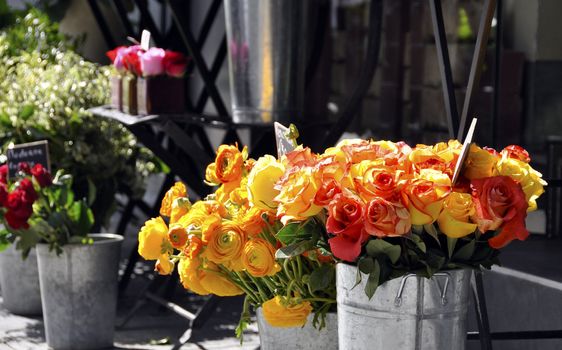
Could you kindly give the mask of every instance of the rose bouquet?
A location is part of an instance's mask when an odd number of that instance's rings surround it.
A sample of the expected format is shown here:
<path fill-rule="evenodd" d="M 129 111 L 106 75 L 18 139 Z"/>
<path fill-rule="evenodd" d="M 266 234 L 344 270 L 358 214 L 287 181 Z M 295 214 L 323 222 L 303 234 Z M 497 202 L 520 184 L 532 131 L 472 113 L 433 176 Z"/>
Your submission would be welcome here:
<path fill-rule="evenodd" d="M 262 307 L 264 317 L 272 326 L 287 327 L 301 326 L 305 324 L 310 313 L 315 312 L 313 323 L 321 328 L 324 322 L 324 315 L 335 307 L 335 280 L 334 261 L 326 250 L 303 243 L 297 247 L 291 245 L 293 238 L 286 233 L 280 234 L 283 224 L 276 218 L 273 199 L 278 193 L 273 187 L 278 178 L 282 177 L 286 165 L 271 156 L 262 157 L 257 162 L 249 158 L 245 147 L 241 152 L 236 146 L 221 145 L 218 150 L 215 161 L 207 167 L 206 178 L 209 185 L 218 187 L 214 193 L 192 204 L 187 197 L 186 186 L 178 182 L 168 191 L 163 199 L 159 217 L 148 220 L 139 232 L 139 254 L 149 260 L 156 260 L 155 270 L 162 274 L 170 274 L 177 265 L 181 283 L 185 288 L 202 295 L 213 294 L 220 296 L 246 295 L 241 321 L 236 333 L 240 337 L 249 319 L 249 307 Z M 281 250 L 276 259 L 276 249 Z"/>
<path fill-rule="evenodd" d="M 500 152 L 472 144 L 457 182 L 452 184 L 453 174 L 463 146 L 457 141 L 442 142 L 435 145 L 418 145 L 413 148 L 402 142 L 354 140 L 346 140 L 320 154 L 314 154 L 307 148 L 299 147 L 287 155 L 286 167 L 273 188 L 280 192 L 268 203 L 285 226 L 277 233 L 291 241 L 288 249 L 304 246 L 324 248 L 327 244 L 331 253 L 341 261 L 357 265 L 359 270 L 369 276 L 365 291 L 370 298 L 374 294 L 377 286 L 390 279 L 413 273 L 429 278 L 439 270 L 462 268 L 489 268 L 498 261 L 499 250 L 514 239 L 525 240 L 529 234 L 525 226 L 526 213 L 537 208 L 536 200 L 544 191 L 546 183 L 538 172 L 531 167 L 529 154 L 520 146 L 508 146 Z"/>
<path fill-rule="evenodd" d="M 116 108 L 131 114 L 139 114 L 144 115 L 158 113 L 183 113 L 185 104 L 183 76 L 186 70 L 188 61 L 187 57 L 181 53 L 154 47 L 147 50 L 142 49 L 139 44 L 128 47 L 119 47 L 106 53 L 118 74 L 112 78 L 112 105 Z"/>
<path fill-rule="evenodd" d="M 20 163 L 17 175 L 12 179 L 8 179 L 8 169 L 7 165 L 0 166 L 0 221 L 5 227 L 0 233 L 0 245 L 4 247 L 8 244 L 15 243 L 17 249 L 22 251 L 24 258 L 37 243 L 48 243 L 50 250 L 55 250 L 59 255 L 62 251 L 61 246 L 70 243 L 78 243 L 87 241 L 87 235 L 94 222 L 93 214 L 84 200 L 75 200 L 72 190 L 72 177 L 60 171 L 53 177 L 40 163 L 31 167 L 26 163 Z"/>

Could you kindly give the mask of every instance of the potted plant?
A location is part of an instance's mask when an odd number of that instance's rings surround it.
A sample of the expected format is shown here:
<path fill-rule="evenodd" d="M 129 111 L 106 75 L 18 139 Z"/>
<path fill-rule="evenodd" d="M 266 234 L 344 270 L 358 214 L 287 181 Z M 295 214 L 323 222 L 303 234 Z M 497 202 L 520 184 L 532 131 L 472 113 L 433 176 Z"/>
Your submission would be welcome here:
<path fill-rule="evenodd" d="M 37 163 L 31 169 L 27 163 L 21 163 L 19 173 L 11 184 L 4 188 L 4 204 L 5 212 L 3 217 L 8 233 L 7 240 L 15 242 L 16 248 L 26 253 L 35 246 L 37 251 L 40 287 L 47 342 L 50 347 L 56 349 L 92 349 L 112 346 L 117 292 L 118 266 L 122 237 L 109 234 L 88 234 L 95 220 L 85 200 L 75 200 L 72 188 L 72 177 L 60 171 L 53 178 L 44 167 Z"/>
<path fill-rule="evenodd" d="M 525 240 L 529 234 L 525 227 L 526 212 L 536 210 L 536 199 L 544 192 L 542 176 L 531 167 L 529 154 L 519 146 L 508 146 L 500 152 L 472 144 L 457 183 L 452 182 L 462 146 L 457 140 L 412 148 L 403 142 L 346 140 L 318 155 L 305 148 L 299 148 L 286 156 L 301 160 L 287 169 L 277 185 L 281 192 L 275 199 L 278 217 L 287 225 L 319 225 L 325 232 L 312 238 L 295 229 L 295 244 L 327 245 L 337 260 L 338 329 L 340 346 L 346 349 L 382 348 L 395 349 L 415 348 L 464 349 L 466 338 L 466 323 L 469 283 L 472 270 L 490 267 L 498 261 L 499 250 L 514 239 Z"/>
<path fill-rule="evenodd" d="M 208 166 L 206 173 L 207 183 L 218 187 L 214 193 L 192 204 L 188 200 L 185 186 L 178 182 L 169 190 L 162 201 L 161 216 L 147 221 L 139 232 L 139 254 L 148 260 L 156 260 L 156 270 L 162 274 L 169 274 L 177 266 L 181 282 L 185 288 L 202 295 L 211 294 L 226 296 L 245 294 L 245 302 L 240 323 L 236 331 L 240 338 L 249 320 L 251 307 L 256 309 L 262 349 L 283 349 L 287 348 L 312 349 L 337 349 L 337 330 L 335 310 L 335 267 L 333 259 L 326 249 L 303 245 L 296 247 L 290 245 L 292 238 L 289 232 L 280 232 L 283 225 L 275 216 L 272 201 L 278 192 L 272 186 L 283 173 L 285 165 L 269 155 L 256 161 L 247 158 L 246 148 L 241 151 L 235 146 L 221 145 L 218 150 L 215 161 Z M 276 248 L 282 249 L 276 257 Z"/>
<path fill-rule="evenodd" d="M 138 44 L 128 47 L 119 47 L 107 53 L 117 73 L 112 79 L 112 106 L 129 114 L 138 114 L 142 115 L 155 114 L 176 114 L 184 112 L 185 105 L 184 82 L 183 77 L 187 64 L 186 56 L 178 52 L 166 50 L 154 47 L 147 50 L 142 49 Z"/>

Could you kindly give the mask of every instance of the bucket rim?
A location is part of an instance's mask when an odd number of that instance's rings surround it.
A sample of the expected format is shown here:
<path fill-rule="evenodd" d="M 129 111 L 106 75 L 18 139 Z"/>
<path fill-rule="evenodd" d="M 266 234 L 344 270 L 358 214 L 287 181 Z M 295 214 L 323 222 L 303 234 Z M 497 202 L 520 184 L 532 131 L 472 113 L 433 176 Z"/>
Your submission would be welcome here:
<path fill-rule="evenodd" d="M 67 248 L 71 248 L 86 247 L 96 245 L 96 246 L 101 245 L 114 244 L 123 242 L 124 238 L 123 236 L 111 233 L 91 233 L 86 236 L 94 239 L 93 244 L 72 243 L 66 244 L 60 247 L 64 249 Z M 48 243 L 41 242 L 36 245 L 37 250 L 41 249 L 41 250 L 50 248 Z M 95 239 L 98 238 L 98 240 Z"/>

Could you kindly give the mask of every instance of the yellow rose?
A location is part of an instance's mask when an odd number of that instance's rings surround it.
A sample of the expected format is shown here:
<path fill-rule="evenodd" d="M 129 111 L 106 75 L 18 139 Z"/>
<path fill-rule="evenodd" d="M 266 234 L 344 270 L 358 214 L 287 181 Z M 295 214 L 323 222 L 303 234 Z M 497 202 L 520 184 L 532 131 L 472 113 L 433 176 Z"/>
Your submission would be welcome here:
<path fill-rule="evenodd" d="M 275 296 L 274 298 L 264 302 L 262 306 L 264 318 L 271 326 L 278 327 L 301 327 L 305 325 L 309 314 L 312 312 L 312 306 L 308 301 L 296 302 L 296 300 L 287 300 L 279 296 Z"/>
<path fill-rule="evenodd" d="M 257 238 L 249 241 L 245 244 L 242 257 L 243 266 L 249 274 L 255 277 L 271 276 L 282 270 L 275 260 L 275 249 L 270 243 L 263 239 Z"/>
<path fill-rule="evenodd" d="M 161 216 L 147 221 L 141 229 L 138 236 L 139 243 L 138 248 L 138 253 L 147 260 L 156 260 L 164 253 L 166 244 L 169 245 L 167 238 L 168 228 Z"/>
<path fill-rule="evenodd" d="M 182 197 L 187 197 L 187 190 L 184 184 L 180 182 L 176 182 L 167 192 L 164 197 L 161 204 L 160 213 L 163 216 L 170 217 L 172 209 L 172 205 L 175 199 Z"/>
<path fill-rule="evenodd" d="M 261 209 L 270 211 L 277 209 L 277 204 L 272 200 L 279 194 L 279 190 L 275 189 L 275 184 L 283 175 L 285 171 L 284 165 L 277 161 L 277 159 L 270 155 L 265 155 L 257 160 L 248 177 L 247 192 L 248 190 L 248 199 L 252 205 Z"/>
<path fill-rule="evenodd" d="M 172 203 L 171 211 L 170 216 L 170 224 L 174 224 L 175 223 L 182 217 L 188 213 L 191 208 L 191 203 L 188 198 L 182 197 L 180 198 L 176 198 Z"/>
<path fill-rule="evenodd" d="M 445 200 L 443 204 L 443 209 L 437 221 L 440 229 L 446 236 L 453 238 L 460 238 L 468 235 L 476 231 L 477 225 L 470 222 L 469 218 L 476 213 L 471 194 L 452 192 Z"/>
<path fill-rule="evenodd" d="M 442 142 L 430 146 L 421 144 L 416 146 L 408 156 L 409 161 L 412 163 L 414 170 L 419 172 L 422 169 L 435 169 L 452 175 L 454 168 L 454 162 L 458 157 L 462 148 L 462 144 L 456 140 L 450 140 L 448 143 Z"/>
<path fill-rule="evenodd" d="M 228 278 L 224 273 L 222 273 L 216 265 L 210 262 L 209 262 L 205 268 L 205 271 L 200 281 L 202 287 L 209 291 L 209 292 L 218 296 L 234 296 L 243 294 L 243 291 L 231 281 Z"/>
<path fill-rule="evenodd" d="M 437 220 L 441 212 L 444 200 L 451 190 L 451 180 L 446 174 L 432 169 L 422 169 L 420 172 L 420 178 L 410 180 L 403 190 L 402 195 L 405 204 L 406 203 L 411 216 L 411 221 L 412 225 L 421 225 L 430 224 Z"/>
<path fill-rule="evenodd" d="M 207 242 L 207 246 L 204 254 L 206 258 L 215 263 L 224 265 L 234 270 L 241 270 L 240 258 L 246 241 L 246 235 L 239 227 L 239 226 L 231 222 L 227 222 L 217 229 L 216 229 L 206 238 Z"/>
<path fill-rule="evenodd" d="M 202 286 L 201 281 L 201 277 L 205 273 L 199 269 L 201 264 L 199 258 L 181 258 L 178 267 L 178 273 L 183 287 L 192 291 L 197 294 L 202 295 L 206 295 L 210 292 Z"/>
<path fill-rule="evenodd" d="M 501 157 L 503 158 L 498 162 L 496 167 L 499 175 L 508 176 L 520 184 L 525 194 L 525 196 L 529 206 L 527 210 L 529 212 L 537 209 L 536 199 L 544 193 L 544 186 L 548 185 L 542 178 L 542 174 L 535 170 L 526 162 L 513 158 L 509 158 L 507 154 Z"/>
<path fill-rule="evenodd" d="M 317 214 L 322 210 L 322 207 L 314 204 L 315 197 L 320 185 L 317 178 L 314 174 L 312 168 L 305 167 L 297 170 L 289 175 L 288 179 L 280 186 L 281 190 L 279 194 L 275 199 L 279 204 L 277 214 L 281 217 L 281 221 L 285 224 L 290 220 L 294 220 L 301 221 Z"/>
<path fill-rule="evenodd" d="M 499 157 L 494 155 L 487 151 L 474 144 L 471 144 L 468 156 L 465 162 L 463 172 L 464 176 L 470 180 L 483 178 L 490 177 L 496 175 L 496 164 L 499 160 Z"/>
<path fill-rule="evenodd" d="M 155 265 L 155 270 L 158 274 L 163 275 L 170 275 L 172 272 L 174 268 L 174 262 L 170 260 L 168 254 L 162 254 L 158 259 Z"/>

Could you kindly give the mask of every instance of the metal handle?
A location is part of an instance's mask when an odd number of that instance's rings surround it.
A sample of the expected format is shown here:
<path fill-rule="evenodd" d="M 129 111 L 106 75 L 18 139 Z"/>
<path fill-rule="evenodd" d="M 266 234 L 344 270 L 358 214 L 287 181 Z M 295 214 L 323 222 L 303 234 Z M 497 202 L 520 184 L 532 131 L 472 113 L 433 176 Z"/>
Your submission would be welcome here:
<path fill-rule="evenodd" d="M 450 273 L 446 272 L 440 272 L 435 274 L 431 277 L 445 277 L 445 282 L 444 286 L 442 290 L 437 279 L 434 280 L 439 288 L 442 306 L 447 304 L 446 294 L 451 277 Z M 394 303 L 396 307 L 400 307 L 402 302 L 402 295 L 407 279 L 411 277 L 416 277 L 416 274 L 410 274 L 403 276 L 396 296 Z"/>

